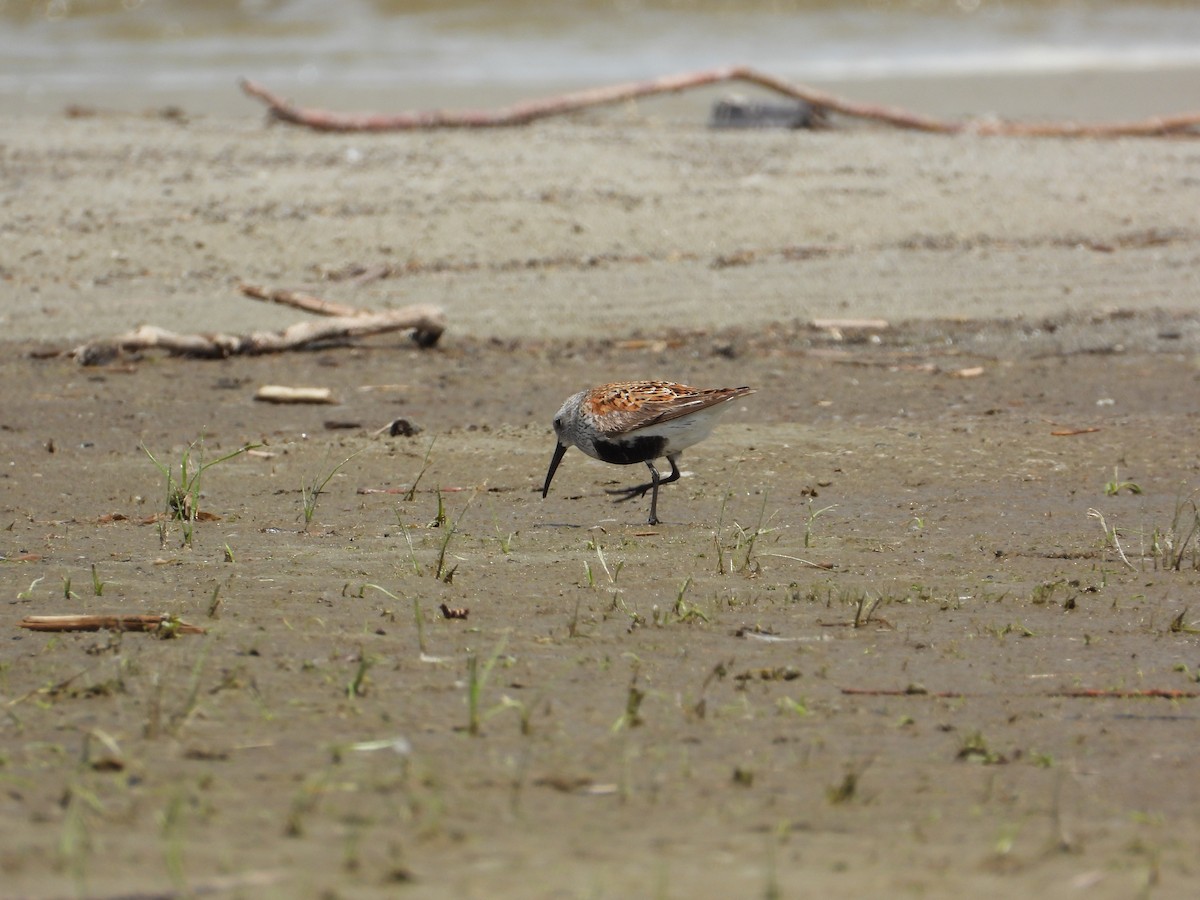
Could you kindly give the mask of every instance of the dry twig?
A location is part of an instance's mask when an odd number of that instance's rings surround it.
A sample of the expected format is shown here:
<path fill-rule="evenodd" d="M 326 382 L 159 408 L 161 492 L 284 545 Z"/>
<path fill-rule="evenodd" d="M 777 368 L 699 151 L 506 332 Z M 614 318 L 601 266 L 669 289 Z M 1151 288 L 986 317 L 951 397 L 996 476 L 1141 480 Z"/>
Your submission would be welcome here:
<path fill-rule="evenodd" d="M 1174 134 L 1195 134 L 1200 126 L 1200 113 L 1160 116 L 1127 122 L 1087 123 L 1062 122 L 1026 123 L 983 118 L 962 121 L 931 117 L 900 108 L 852 101 L 820 90 L 781 79 L 746 66 L 729 66 L 589 89 L 566 94 L 528 100 L 497 109 L 417 110 L 391 114 L 349 113 L 299 107 L 254 81 L 243 79 L 240 86 L 246 94 L 265 103 L 273 119 L 322 131 L 387 131 L 450 128 L 479 128 L 520 126 L 541 119 L 642 98 L 731 82 L 745 82 L 806 103 L 820 110 L 917 131 L 946 134 L 967 133 L 990 136 L 1055 137 L 1087 137 L 1158 136 Z"/>
<path fill-rule="evenodd" d="M 210 358 L 224 358 L 236 355 L 254 355 L 308 349 L 320 344 L 394 331 L 411 330 L 414 341 L 424 349 L 435 345 L 445 329 L 444 313 L 438 306 L 414 305 L 391 311 L 377 312 L 343 306 L 306 295 L 283 291 L 275 292 L 243 285 L 242 289 L 247 295 L 297 307 L 328 316 L 325 320 L 317 322 L 302 321 L 280 331 L 264 331 L 241 335 L 220 333 L 182 334 L 156 326 L 144 325 L 129 333 L 87 343 L 67 352 L 83 365 L 95 365 L 107 362 L 124 352 L 161 348 L 176 355 Z"/>
<path fill-rule="evenodd" d="M 137 632 L 151 632 L 168 631 L 178 634 L 205 634 L 207 629 L 180 621 L 168 615 L 54 615 L 50 616 L 27 616 L 20 621 L 20 627 L 36 631 L 55 632 L 95 631 L 103 630 Z"/>
<path fill-rule="evenodd" d="M 244 295 L 267 302 L 290 306 L 321 315 L 336 317 L 357 317 L 371 314 L 370 310 L 352 307 L 300 292 L 281 289 L 271 290 L 261 286 L 243 283 L 238 286 Z"/>

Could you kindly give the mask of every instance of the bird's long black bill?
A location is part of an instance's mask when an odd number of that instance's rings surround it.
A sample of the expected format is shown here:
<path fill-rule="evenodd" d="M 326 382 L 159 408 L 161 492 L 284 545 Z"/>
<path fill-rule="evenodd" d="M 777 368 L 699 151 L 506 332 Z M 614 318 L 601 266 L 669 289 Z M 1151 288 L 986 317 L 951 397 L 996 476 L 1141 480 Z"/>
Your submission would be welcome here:
<path fill-rule="evenodd" d="M 568 447 L 560 442 L 554 452 L 546 477 L 542 494 L 544 499 L 547 495 L 552 479 Z"/>

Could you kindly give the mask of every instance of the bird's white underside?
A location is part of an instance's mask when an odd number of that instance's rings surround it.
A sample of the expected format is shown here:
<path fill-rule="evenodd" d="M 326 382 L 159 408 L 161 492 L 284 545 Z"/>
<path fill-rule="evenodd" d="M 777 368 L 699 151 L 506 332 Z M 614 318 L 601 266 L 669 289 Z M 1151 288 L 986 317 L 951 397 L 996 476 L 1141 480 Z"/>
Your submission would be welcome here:
<path fill-rule="evenodd" d="M 663 453 L 675 453 L 702 441 L 710 435 L 718 420 L 727 410 L 727 403 L 722 403 L 673 419 L 632 430 L 621 436 L 632 439 L 640 437 L 663 437 L 668 443 Z"/>

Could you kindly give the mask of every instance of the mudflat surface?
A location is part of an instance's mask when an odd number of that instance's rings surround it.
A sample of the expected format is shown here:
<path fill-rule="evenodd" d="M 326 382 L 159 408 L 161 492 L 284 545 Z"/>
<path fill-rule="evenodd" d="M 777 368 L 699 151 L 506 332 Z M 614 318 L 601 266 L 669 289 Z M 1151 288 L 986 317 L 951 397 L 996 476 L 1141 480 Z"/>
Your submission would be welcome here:
<path fill-rule="evenodd" d="M 0 877 L 9 896 L 537 896 L 1191 896 L 1199 874 L 1194 749 L 1200 705 L 1195 491 L 1200 485 L 1200 316 L 1196 315 L 1200 152 L 1191 142 L 1044 142 L 952 140 L 877 132 L 718 135 L 672 123 L 586 121 L 513 133 L 330 137 L 263 128 L 255 121 L 45 117 L 2 121 L 5 169 L 0 442 L 0 588 L 7 610 L 1 681 L 6 789 L 0 796 Z M 604 491 L 644 476 L 568 453 L 547 500 L 539 492 L 553 446 L 549 418 L 571 391 L 623 377 L 756 387 L 707 441 L 683 455 L 684 479 L 661 490 L 659 527 L 645 526 L 646 501 L 614 505 Z M 431 351 L 394 334 L 312 352 L 213 361 L 146 352 L 93 368 L 44 353 L 147 322 L 188 332 L 281 328 L 305 315 L 240 297 L 239 281 L 305 289 L 361 307 L 442 304 L 451 327 Z M 208 629 L 204 635 L 35 634 L 17 627 L 24 615 L 165 613 Z M 178 476 L 204 460 L 193 527 L 171 517 L 168 484 L 151 456 Z M 262 384 L 330 387 L 336 405 L 273 406 L 252 399 Z M 397 417 L 422 429 L 409 437 L 376 432 Z M 887 319 L 853 327 L 813 319 Z"/>

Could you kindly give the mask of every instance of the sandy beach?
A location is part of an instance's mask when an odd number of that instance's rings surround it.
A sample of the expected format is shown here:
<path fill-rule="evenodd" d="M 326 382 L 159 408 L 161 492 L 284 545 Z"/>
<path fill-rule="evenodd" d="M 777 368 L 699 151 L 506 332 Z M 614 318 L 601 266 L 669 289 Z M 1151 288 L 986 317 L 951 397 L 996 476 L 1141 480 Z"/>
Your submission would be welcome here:
<path fill-rule="evenodd" d="M 5 896 L 522 897 L 1190 896 L 1195 890 L 1200 798 L 1191 775 L 1200 692 L 1196 491 L 1200 484 L 1200 144 L 1194 139 L 1051 140 L 929 136 L 846 122 L 822 132 L 717 132 L 704 127 L 711 92 L 508 130 L 328 136 L 264 122 L 260 107 L 232 92 L 167 112 L 140 99 L 13 109 L 0 117 L 0 381 L 1 588 L 9 610 L 0 684 L 8 789 L 0 802 L 0 878 Z M 613 506 L 604 491 L 644 475 L 567 455 L 549 498 L 541 500 L 554 409 L 576 389 L 624 377 L 755 387 L 710 440 L 686 453 L 684 481 L 662 489 L 660 527 L 647 527 L 644 501 Z M 149 350 L 90 368 L 49 352 L 150 324 L 186 332 L 280 330 L 306 314 L 242 296 L 240 283 L 299 290 L 365 309 L 438 304 L 449 328 L 432 350 L 395 333 L 304 353 L 198 361 Z M 940 114 L 985 112 L 1058 118 L 1128 118 L 1183 109 L 1195 72 L 976 83 L 887 84 L 872 98 Z M 209 629 L 203 637 L 22 631 L 22 616 L 71 613 L 166 613 Z M 210 519 L 174 520 L 163 470 L 260 445 L 206 470 L 192 500 Z M 333 406 L 266 405 L 253 399 L 263 383 L 330 387 Z M 420 427 L 412 437 L 377 433 L 396 417 Z"/>
<path fill-rule="evenodd" d="M 1200 217 L 1192 183 L 1196 153 L 1191 141 L 1066 141 L 945 138 L 860 128 L 820 133 L 737 133 L 706 130 L 703 100 L 691 103 L 689 121 L 666 100 L 564 122 L 478 134 L 318 135 L 283 126 L 264 127 L 255 105 L 240 97 L 244 115 L 175 120 L 112 112 L 81 118 L 14 116 L 0 123 L 9 179 L 5 266 L 11 298 L 1 314 L 8 339 L 79 338 L 145 321 L 187 329 L 219 329 L 223 320 L 267 328 L 289 320 L 278 311 L 247 304 L 232 288 L 239 280 L 291 287 L 316 284 L 349 267 L 387 266 L 413 274 L 377 282 L 356 293 L 356 303 L 384 307 L 418 302 L 444 305 L 459 336 L 544 339 L 825 318 L 1005 318 L 1120 309 L 1189 308 L 1196 298 L 1193 239 Z M 993 84 L 991 99 L 1010 106 L 1021 89 L 1010 81 L 1006 92 Z M 920 91 L 913 90 L 909 107 L 941 113 Z M 1117 102 L 1108 114 L 1123 119 L 1130 108 Z M 335 298 L 347 288 L 322 285 Z"/>

